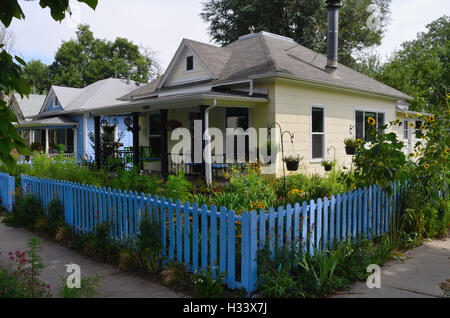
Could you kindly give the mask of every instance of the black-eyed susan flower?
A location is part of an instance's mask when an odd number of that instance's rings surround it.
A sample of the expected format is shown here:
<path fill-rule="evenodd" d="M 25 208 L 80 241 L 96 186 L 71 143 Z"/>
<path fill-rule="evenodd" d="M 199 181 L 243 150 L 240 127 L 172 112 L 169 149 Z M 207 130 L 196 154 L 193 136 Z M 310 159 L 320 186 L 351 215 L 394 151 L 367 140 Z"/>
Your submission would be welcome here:
<path fill-rule="evenodd" d="M 362 139 L 358 139 L 360 138 L 356 139 L 356 143 L 358 144 L 362 144 L 363 143 Z"/>
<path fill-rule="evenodd" d="M 444 151 L 445 154 L 449 154 L 450 152 L 450 148 L 446 148 Z"/>
<path fill-rule="evenodd" d="M 415 154 L 413 153 L 409 153 L 408 157 L 410 158 L 414 158 L 415 156 Z"/>
<path fill-rule="evenodd" d="M 430 115 L 429 117 L 429 121 L 434 122 L 435 119 L 433 115 Z"/>
<path fill-rule="evenodd" d="M 413 128 L 414 128 L 414 124 L 411 122 L 409 122 L 409 126 Z"/>
<path fill-rule="evenodd" d="M 418 119 L 420 117 L 422 117 L 422 115 L 423 114 L 419 113 L 417 115 Z"/>
<path fill-rule="evenodd" d="M 425 126 L 423 125 L 421 125 L 420 129 L 423 130 L 425 130 Z"/>
<path fill-rule="evenodd" d="M 370 117 L 369 117 L 367 121 L 369 124 L 373 126 L 373 124 L 374 126 L 376 122 L 374 118 Z"/>
<path fill-rule="evenodd" d="M 422 166 L 426 169 L 428 169 L 430 166 L 430 164 L 425 164 Z"/>

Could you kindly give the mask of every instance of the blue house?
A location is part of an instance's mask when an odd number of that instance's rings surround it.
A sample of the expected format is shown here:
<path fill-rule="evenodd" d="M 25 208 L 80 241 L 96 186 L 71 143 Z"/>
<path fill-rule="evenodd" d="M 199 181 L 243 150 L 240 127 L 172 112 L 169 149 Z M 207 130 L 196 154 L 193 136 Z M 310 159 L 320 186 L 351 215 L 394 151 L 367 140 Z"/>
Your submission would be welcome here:
<path fill-rule="evenodd" d="M 30 137 L 30 143 L 34 149 L 40 149 L 49 155 L 56 154 L 59 146 L 64 144 L 64 152 L 69 156 L 78 159 L 92 159 L 94 155 L 93 143 L 90 137 L 94 132 L 94 121 L 89 109 L 123 103 L 116 99 L 139 88 L 140 83 L 126 79 L 108 78 L 94 83 L 83 88 L 76 88 L 52 86 L 47 95 L 38 114 L 31 117 L 33 120 L 20 123 L 20 129 L 29 133 Z M 119 150 L 132 145 L 132 134 L 125 123 L 129 123 L 131 119 L 127 114 L 119 114 L 112 116 L 101 116 L 102 133 L 109 134 L 107 138 L 120 144 Z"/>

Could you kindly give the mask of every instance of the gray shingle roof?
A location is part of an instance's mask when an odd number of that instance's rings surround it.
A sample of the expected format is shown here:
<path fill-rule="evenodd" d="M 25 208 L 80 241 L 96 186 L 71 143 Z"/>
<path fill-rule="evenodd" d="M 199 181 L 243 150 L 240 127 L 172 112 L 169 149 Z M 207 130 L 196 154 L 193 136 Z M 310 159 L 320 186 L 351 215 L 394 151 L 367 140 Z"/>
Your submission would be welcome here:
<path fill-rule="evenodd" d="M 211 83 L 244 79 L 251 76 L 274 73 L 279 73 L 299 77 L 324 84 L 343 86 L 351 89 L 360 90 L 405 99 L 411 99 L 408 95 L 338 63 L 338 77 L 336 77 L 328 73 L 325 68 L 327 61 L 327 57 L 294 42 L 293 40 L 265 32 L 261 32 L 251 35 L 242 37 L 238 40 L 226 46 L 221 47 L 190 40 L 185 40 L 208 68 L 215 78 Z M 140 95 L 154 92 L 158 85 L 159 79 L 121 98 L 123 100 Z M 167 89 L 163 87 L 161 91 Z"/>
<path fill-rule="evenodd" d="M 30 94 L 27 99 L 27 97 L 21 98 L 20 94 L 14 93 L 14 97 L 16 100 L 21 110 L 23 115 L 26 119 L 26 117 L 34 116 L 38 114 L 45 100 L 46 96 L 47 95 L 42 95 Z"/>
<path fill-rule="evenodd" d="M 96 82 L 83 88 L 73 88 L 54 86 L 52 87 L 62 106 L 64 112 L 88 111 L 90 109 L 105 106 L 113 105 L 122 103 L 116 99 L 135 90 L 139 87 L 134 80 L 128 84 L 126 79 L 107 78 Z"/>

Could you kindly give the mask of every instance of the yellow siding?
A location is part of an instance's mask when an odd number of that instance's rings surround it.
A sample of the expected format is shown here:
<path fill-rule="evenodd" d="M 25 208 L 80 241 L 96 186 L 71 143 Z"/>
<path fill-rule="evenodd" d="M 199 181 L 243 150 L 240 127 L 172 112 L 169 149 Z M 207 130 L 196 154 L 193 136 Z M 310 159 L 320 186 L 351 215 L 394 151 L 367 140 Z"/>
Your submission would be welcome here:
<path fill-rule="evenodd" d="M 284 145 L 286 154 L 298 154 L 303 157 L 300 166 L 299 172 L 314 173 L 325 173 L 320 162 L 311 162 L 311 127 L 311 104 L 323 105 L 325 109 L 325 144 L 327 149 L 333 145 L 336 150 L 337 167 L 351 166 L 351 156 L 345 154 L 344 138 L 352 137 L 349 132 L 350 125 L 355 125 L 354 114 L 356 109 L 376 110 L 385 112 L 385 123 L 397 119 L 395 109 L 397 101 L 329 89 L 302 86 L 296 83 L 291 83 L 283 81 L 277 81 L 275 87 L 276 121 L 280 123 L 283 129 L 294 133 L 295 137 L 293 145 L 286 136 Z M 282 174 L 282 165 L 280 155 L 277 170 L 277 176 Z M 334 156 L 333 149 L 330 149 L 327 159 L 332 160 Z M 401 133 L 401 128 L 397 128 L 397 133 Z M 353 135 L 356 129 L 353 128 Z"/>
<path fill-rule="evenodd" d="M 193 54 L 189 49 L 185 48 L 181 54 L 178 60 L 174 66 L 166 80 L 164 86 L 168 86 L 173 85 L 180 84 L 195 80 L 202 80 L 211 78 L 207 70 L 203 66 L 198 58 L 194 54 L 194 70 L 187 72 L 185 63 L 186 57 Z"/>

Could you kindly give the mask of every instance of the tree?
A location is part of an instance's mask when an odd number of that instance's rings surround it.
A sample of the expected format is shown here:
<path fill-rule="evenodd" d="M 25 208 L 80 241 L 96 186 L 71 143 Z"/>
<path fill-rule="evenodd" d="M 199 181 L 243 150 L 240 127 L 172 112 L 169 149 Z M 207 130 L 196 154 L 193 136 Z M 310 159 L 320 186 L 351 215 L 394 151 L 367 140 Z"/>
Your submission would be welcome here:
<path fill-rule="evenodd" d="M 257 31 L 266 31 L 290 37 L 300 44 L 321 53 L 326 53 L 327 47 L 326 39 L 328 30 L 327 9 L 324 0 L 210 0 L 204 3 L 201 16 L 204 21 L 209 23 L 209 33 L 212 39 L 223 46 L 236 40 L 240 36 L 248 34 L 250 26 L 254 26 Z M 391 0 L 343 0 L 340 11 L 339 34 L 339 56 L 340 62 L 349 66 L 354 65 L 355 61 L 351 54 L 372 46 L 380 44 L 389 17 Z M 377 28 L 371 28 L 371 20 L 375 15 L 379 19 Z M 372 3 L 379 9 L 374 13 L 370 9 Z"/>
<path fill-rule="evenodd" d="M 411 103 L 411 110 L 426 111 L 436 113 L 446 107 L 446 97 L 450 90 L 450 16 L 444 16 L 427 25 L 427 31 L 419 33 L 416 40 L 403 42 L 400 50 L 393 53 L 386 63 L 382 64 L 378 56 L 372 55 L 361 59 L 358 65 L 360 71 L 384 83 L 402 91 L 415 98 Z"/>
<path fill-rule="evenodd" d="M 27 64 L 18 56 L 13 56 L 7 52 L 4 44 L 0 44 L 0 97 L 11 94 L 13 92 L 19 93 L 21 97 L 26 96 L 30 93 L 30 86 L 25 76 L 22 68 Z M 15 149 L 21 154 L 28 155 L 30 152 L 24 141 L 20 136 L 12 123 L 19 121 L 16 116 L 1 97 L 0 99 L 0 159 L 7 167 L 13 167 L 16 163 L 11 155 L 11 151 Z M 0 22 L 4 24 L 7 29 L 13 18 L 20 19 L 25 19 L 25 16 L 17 0 L 3 0 L 0 9 Z M 40 0 L 39 3 L 42 8 L 49 8 L 53 19 L 57 21 L 62 21 L 65 17 L 66 13 L 70 13 L 69 0 Z M 77 1 L 85 3 L 93 9 L 97 6 L 98 0 L 79 0 Z"/>
<path fill-rule="evenodd" d="M 24 70 L 24 76 L 28 82 L 31 87 L 31 93 L 38 94 L 47 94 L 50 87 L 48 66 L 39 60 L 30 60 L 26 65 L 23 70 Z"/>
<path fill-rule="evenodd" d="M 50 67 L 51 84 L 75 87 L 83 87 L 102 79 L 114 76 L 127 77 L 129 71 L 131 79 L 141 82 L 148 82 L 148 80 L 156 75 L 153 69 L 157 66 L 157 62 L 147 53 L 150 51 L 144 51 L 130 41 L 124 38 L 116 38 L 114 42 L 95 38 L 88 25 L 79 25 L 76 34 L 76 39 L 64 42 L 55 54 L 55 61 Z"/>

